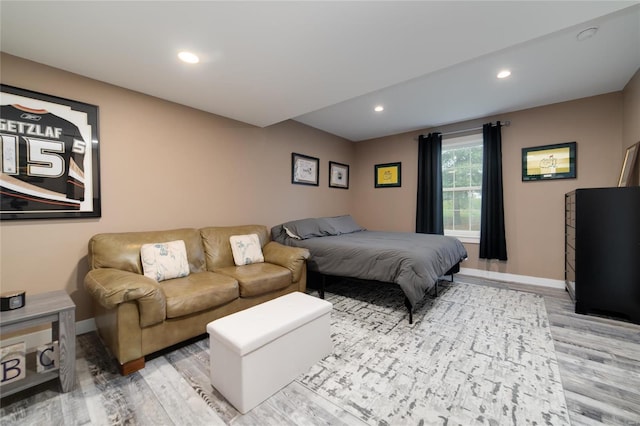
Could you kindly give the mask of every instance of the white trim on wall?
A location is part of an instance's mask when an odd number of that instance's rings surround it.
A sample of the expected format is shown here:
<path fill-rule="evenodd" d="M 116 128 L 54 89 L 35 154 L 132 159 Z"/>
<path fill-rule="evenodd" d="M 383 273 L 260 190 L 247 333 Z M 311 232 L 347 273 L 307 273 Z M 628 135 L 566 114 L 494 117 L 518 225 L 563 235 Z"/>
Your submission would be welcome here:
<path fill-rule="evenodd" d="M 79 335 L 83 334 L 97 330 L 94 318 L 89 319 L 77 322 L 76 323 L 76 335 Z"/>
<path fill-rule="evenodd" d="M 505 273 L 492 271 L 481 270 L 470 268 L 460 268 L 460 274 L 489 279 L 510 282 L 548 287 L 559 289 L 565 289 L 565 281 L 552 279 Z"/>

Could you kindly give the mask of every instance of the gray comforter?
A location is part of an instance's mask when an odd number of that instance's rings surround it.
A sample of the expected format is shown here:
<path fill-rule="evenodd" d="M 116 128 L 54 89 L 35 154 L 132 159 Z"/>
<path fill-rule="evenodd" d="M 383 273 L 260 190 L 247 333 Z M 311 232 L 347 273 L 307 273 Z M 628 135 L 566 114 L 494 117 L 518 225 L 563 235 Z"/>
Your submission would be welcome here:
<path fill-rule="evenodd" d="M 311 255 L 307 262 L 309 270 L 331 275 L 395 283 L 401 287 L 412 306 L 424 298 L 425 294 L 436 284 L 438 279 L 467 256 L 466 250 L 460 241 L 455 238 L 439 235 L 397 232 L 360 231 L 338 235 L 319 236 L 302 239 L 292 238 L 278 229 L 271 234 L 275 240 L 285 245 L 308 248 Z"/>

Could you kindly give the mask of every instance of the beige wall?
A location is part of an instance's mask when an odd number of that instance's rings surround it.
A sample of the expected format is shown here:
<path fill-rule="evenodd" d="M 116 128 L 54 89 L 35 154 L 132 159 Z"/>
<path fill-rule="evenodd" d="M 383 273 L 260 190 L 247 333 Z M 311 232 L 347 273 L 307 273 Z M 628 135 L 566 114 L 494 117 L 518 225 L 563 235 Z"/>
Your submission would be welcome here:
<path fill-rule="evenodd" d="M 626 148 L 636 143 L 640 142 L 640 68 L 626 86 L 623 91 L 623 148 L 622 157 L 623 159 Z M 636 162 L 636 178 L 633 182 L 636 186 L 640 181 L 640 157 Z"/>
<path fill-rule="evenodd" d="M 7 221 L 0 222 L 0 285 L 2 291 L 22 289 L 32 294 L 64 288 L 77 305 L 77 320 L 93 317 L 89 300 L 82 283 L 87 270 L 86 258 L 88 238 L 99 232 L 111 232 L 257 223 L 269 226 L 300 217 L 348 214 L 351 190 L 328 188 L 328 160 L 352 164 L 355 150 L 352 143 L 293 121 L 288 121 L 264 129 L 199 111 L 14 57 L 2 53 L 0 74 L 2 83 L 88 103 L 99 106 L 99 121 L 102 217 L 98 219 Z M 320 186 L 291 185 L 291 155 L 292 151 L 320 158 Z"/>
<path fill-rule="evenodd" d="M 511 121 L 510 127 L 503 127 L 503 170 L 508 262 L 479 260 L 477 244 L 466 244 L 470 258 L 464 263 L 463 267 L 560 280 L 564 280 L 564 194 L 576 188 L 615 186 L 620 172 L 622 145 L 622 91 L 609 94 L 510 113 L 433 129 L 443 132 L 477 127 L 486 121 Z M 353 214 L 366 228 L 414 231 L 417 183 L 417 135 L 430 131 L 426 130 L 356 143 L 356 156 L 354 180 L 358 189 L 354 194 Z M 521 148 L 577 141 L 577 178 L 542 182 L 521 182 Z M 373 181 L 374 164 L 402 160 L 402 188 L 374 188 Z"/>
<path fill-rule="evenodd" d="M 356 158 L 352 173 L 353 184 L 357 190 L 353 193 L 352 214 L 358 223 L 369 229 L 393 231 L 415 231 L 417 184 L 417 143 L 414 139 L 417 134 L 405 133 L 388 137 L 355 143 L 356 149 Z M 377 164 L 401 162 L 401 187 L 374 188 L 374 166 Z"/>
<path fill-rule="evenodd" d="M 102 217 L 98 219 L 68 220 L 4 221 L 0 223 L 0 290 L 24 289 L 31 294 L 64 288 L 76 303 L 78 321 L 92 317 L 92 309 L 81 284 L 86 271 L 86 244 L 94 233 L 255 223 L 271 226 L 291 219 L 350 213 L 366 228 L 401 231 L 414 231 L 417 182 L 417 135 L 430 129 L 354 143 L 290 120 L 264 129 L 199 111 L 7 55 L 2 53 L 0 73 L 2 83 L 89 103 L 99 105 Z M 466 244 L 470 257 L 463 266 L 552 279 L 563 279 L 563 194 L 579 187 L 616 186 L 624 149 L 640 139 L 640 78 L 637 72 L 625 91 L 446 126 L 432 130 L 446 131 L 476 127 L 487 121 L 510 120 L 512 126 L 503 128 L 503 148 L 506 225 L 509 262 L 479 261 L 477 245 Z M 525 183 L 521 182 L 520 148 L 570 141 L 578 141 L 578 179 Z M 320 158 L 320 187 L 291 185 L 291 151 Z M 402 188 L 374 188 L 374 164 L 402 162 Z M 329 160 L 351 165 L 350 190 L 327 188 Z"/>

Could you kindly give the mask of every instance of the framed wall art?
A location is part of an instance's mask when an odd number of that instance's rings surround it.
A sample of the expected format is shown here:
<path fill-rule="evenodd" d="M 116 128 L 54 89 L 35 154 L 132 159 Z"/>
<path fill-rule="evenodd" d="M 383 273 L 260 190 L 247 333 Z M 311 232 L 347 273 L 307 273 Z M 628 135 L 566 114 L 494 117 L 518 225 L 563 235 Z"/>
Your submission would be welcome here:
<path fill-rule="evenodd" d="M 345 189 L 349 189 L 349 165 L 339 163 L 335 162 L 329 161 L 329 187 Z"/>
<path fill-rule="evenodd" d="M 292 153 L 292 183 L 295 184 L 319 186 L 319 159 L 314 157 L 309 156 L 296 153 Z"/>
<path fill-rule="evenodd" d="M 522 181 L 532 181 L 557 179 L 576 178 L 576 142 L 565 143 L 526 148 L 522 148 Z"/>
<path fill-rule="evenodd" d="M 632 178 L 632 174 L 635 169 L 638 155 L 638 151 L 640 150 L 640 142 L 637 143 L 627 148 L 624 159 L 618 183 L 618 187 L 622 187 L 631 186 Z"/>
<path fill-rule="evenodd" d="M 101 216 L 99 158 L 98 107 L 93 105 L 5 85 L 0 85 L 0 130 L 1 148 L 0 199 L 2 220 L 80 218 Z"/>
<path fill-rule="evenodd" d="M 401 187 L 401 165 L 400 161 L 395 163 L 377 164 L 374 168 L 375 188 L 392 187 Z"/>

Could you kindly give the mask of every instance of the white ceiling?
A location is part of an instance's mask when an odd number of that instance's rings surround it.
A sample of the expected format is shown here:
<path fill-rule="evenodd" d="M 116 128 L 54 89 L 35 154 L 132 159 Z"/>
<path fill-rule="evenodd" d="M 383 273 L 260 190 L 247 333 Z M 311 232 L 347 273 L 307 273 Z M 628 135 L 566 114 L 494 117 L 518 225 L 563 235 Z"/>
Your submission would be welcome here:
<path fill-rule="evenodd" d="M 499 1 L 337 1 L 311 2 L 125 1 L 0 1 L 1 51 L 116 85 L 262 127 L 290 119 L 357 141 L 620 90 L 640 67 L 640 1 Z M 187 49 L 202 57 L 199 65 L 187 65 L 176 60 L 178 51 Z M 592 24 L 600 28 L 595 37 L 577 42 L 576 33 Z M 514 74 L 506 80 L 495 79 L 498 69 L 510 68 Z M 386 108 L 381 114 L 372 110 L 378 103 Z"/>

